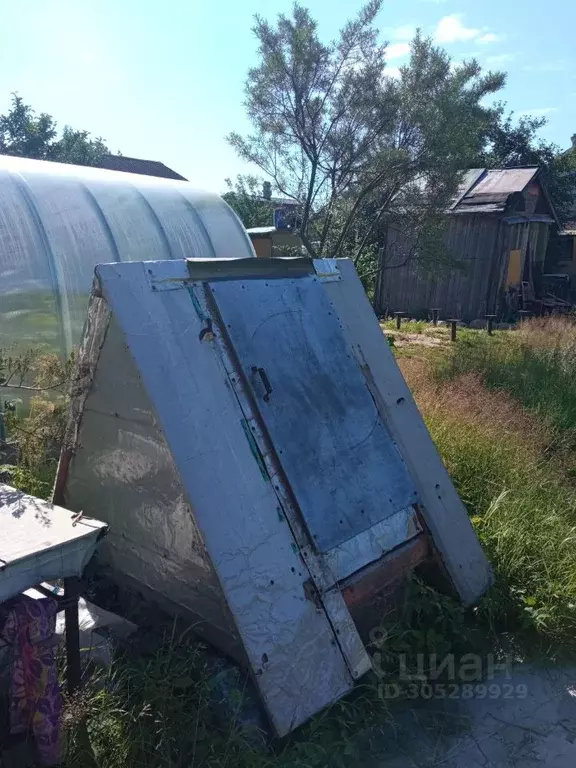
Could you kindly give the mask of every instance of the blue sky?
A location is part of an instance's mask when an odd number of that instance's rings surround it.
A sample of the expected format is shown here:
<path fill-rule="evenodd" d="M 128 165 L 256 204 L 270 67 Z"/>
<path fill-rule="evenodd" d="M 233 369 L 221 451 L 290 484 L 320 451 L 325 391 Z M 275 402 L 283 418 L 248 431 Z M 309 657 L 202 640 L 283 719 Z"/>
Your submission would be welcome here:
<path fill-rule="evenodd" d="M 255 12 L 272 19 L 278 12 L 290 10 L 290 0 L 137 0 L 29 0 L 25 3 L 1 0 L 2 38 L 0 49 L 0 110 L 7 108 L 10 92 L 15 90 L 38 110 L 50 112 L 57 120 L 102 136 L 111 148 L 132 156 L 161 160 L 191 180 L 197 187 L 223 192 L 224 178 L 248 170 L 228 147 L 224 137 L 230 131 L 248 128 L 242 107 L 244 74 L 255 61 L 256 46 L 250 27 Z M 383 39 L 389 40 L 389 67 L 394 68 L 406 61 L 407 44 L 416 26 L 437 39 L 456 60 L 475 55 L 485 67 L 508 71 L 508 83 L 502 96 L 516 113 L 544 114 L 550 120 L 542 134 L 565 148 L 576 129 L 576 3 L 572 0 L 549 0 L 545 4 L 531 0 L 387 0 L 378 20 Z M 321 34 L 328 40 L 361 5 L 360 1 L 309 0 L 305 3 L 319 22 Z"/>

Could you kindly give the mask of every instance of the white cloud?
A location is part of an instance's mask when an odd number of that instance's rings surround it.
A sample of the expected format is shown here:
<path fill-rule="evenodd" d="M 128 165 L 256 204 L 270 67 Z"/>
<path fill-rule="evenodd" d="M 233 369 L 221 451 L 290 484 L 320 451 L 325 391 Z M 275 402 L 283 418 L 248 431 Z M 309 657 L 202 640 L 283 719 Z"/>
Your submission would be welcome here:
<path fill-rule="evenodd" d="M 501 36 L 483 29 L 468 27 L 463 23 L 461 14 L 452 14 L 442 17 L 436 27 L 434 35 L 436 42 L 445 44 L 473 40 L 478 43 L 485 44 L 496 42 L 502 39 Z"/>
<path fill-rule="evenodd" d="M 400 76 L 400 68 L 396 66 L 386 66 L 385 70 L 384 71 L 385 76 L 392 77 L 390 78 L 398 79 Z"/>
<path fill-rule="evenodd" d="M 400 58 L 407 55 L 410 51 L 410 47 L 409 43 L 405 42 L 401 42 L 390 44 L 386 49 L 386 55 L 388 60 Z"/>
<path fill-rule="evenodd" d="M 413 39 L 416 33 L 416 26 L 409 24 L 394 28 L 391 32 L 391 37 L 396 40 L 408 41 Z"/>
<path fill-rule="evenodd" d="M 500 41 L 501 37 L 493 33 L 486 33 L 477 38 L 477 42 L 483 44 L 487 44 Z"/>
<path fill-rule="evenodd" d="M 444 43 L 459 42 L 477 38 L 481 34 L 481 30 L 467 27 L 461 22 L 461 15 L 454 14 L 443 17 L 438 24 L 435 33 L 435 38 L 437 42 Z"/>
<path fill-rule="evenodd" d="M 542 117 L 558 111 L 558 108 L 552 107 L 547 107 L 543 108 L 536 108 L 524 110 L 520 112 L 520 115 L 535 117 Z"/>

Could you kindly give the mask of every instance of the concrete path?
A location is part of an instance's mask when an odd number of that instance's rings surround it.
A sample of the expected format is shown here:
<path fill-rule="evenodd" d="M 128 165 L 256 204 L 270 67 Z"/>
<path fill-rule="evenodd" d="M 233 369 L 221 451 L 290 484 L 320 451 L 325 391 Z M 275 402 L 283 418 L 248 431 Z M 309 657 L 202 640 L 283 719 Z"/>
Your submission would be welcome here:
<path fill-rule="evenodd" d="M 448 699 L 410 702 L 410 706 L 400 706 L 400 711 L 394 713 L 395 726 L 383 754 L 371 768 L 429 768 L 436 766 L 451 768 L 576 768 L 576 669 L 542 669 L 527 665 L 514 668 L 511 678 L 496 676 L 489 682 L 494 698 Z"/>

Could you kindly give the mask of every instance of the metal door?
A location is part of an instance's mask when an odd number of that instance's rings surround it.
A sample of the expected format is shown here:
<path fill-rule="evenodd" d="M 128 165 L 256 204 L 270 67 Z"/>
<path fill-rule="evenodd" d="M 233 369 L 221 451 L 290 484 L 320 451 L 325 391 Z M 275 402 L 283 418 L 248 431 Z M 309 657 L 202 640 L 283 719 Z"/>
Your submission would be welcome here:
<path fill-rule="evenodd" d="M 417 501 L 417 493 L 404 463 L 375 405 L 357 361 L 345 342 L 339 320 L 317 276 L 296 278 L 237 280 L 210 283 L 212 294 L 245 376 L 249 383 L 280 462 L 293 491 L 311 538 L 319 552 L 327 552 Z"/>

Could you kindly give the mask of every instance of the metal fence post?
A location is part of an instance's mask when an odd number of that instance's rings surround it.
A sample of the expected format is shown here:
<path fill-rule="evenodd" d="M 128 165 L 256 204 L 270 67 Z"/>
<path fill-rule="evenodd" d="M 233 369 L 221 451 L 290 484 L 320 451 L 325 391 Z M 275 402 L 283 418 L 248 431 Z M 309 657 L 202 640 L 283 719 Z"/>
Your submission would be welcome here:
<path fill-rule="evenodd" d="M 518 314 L 520 315 L 520 324 L 523 324 L 524 322 L 528 317 L 531 313 L 527 310 L 519 310 Z"/>
<path fill-rule="evenodd" d="M 493 331 L 493 326 L 494 320 L 497 316 L 494 314 L 487 314 L 485 315 L 487 322 L 487 331 L 488 335 L 492 335 Z"/>
<path fill-rule="evenodd" d="M 81 682 L 80 642 L 78 601 L 80 592 L 80 580 L 75 577 L 64 578 L 65 621 L 65 637 L 67 668 L 67 682 L 69 695 L 73 693 L 80 688 Z"/>
<path fill-rule="evenodd" d="M 403 315 L 405 315 L 405 312 L 401 312 L 397 311 L 393 313 L 396 319 L 396 329 L 400 331 L 401 325 L 401 320 Z"/>
<path fill-rule="evenodd" d="M 460 321 L 457 319 L 450 319 L 449 321 L 451 325 L 451 341 L 454 342 L 456 341 L 457 329 L 457 323 Z"/>
<path fill-rule="evenodd" d="M 437 326 L 438 321 L 439 317 L 440 308 L 433 308 L 431 309 L 432 313 L 432 322 L 433 326 Z"/>

